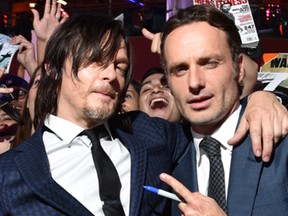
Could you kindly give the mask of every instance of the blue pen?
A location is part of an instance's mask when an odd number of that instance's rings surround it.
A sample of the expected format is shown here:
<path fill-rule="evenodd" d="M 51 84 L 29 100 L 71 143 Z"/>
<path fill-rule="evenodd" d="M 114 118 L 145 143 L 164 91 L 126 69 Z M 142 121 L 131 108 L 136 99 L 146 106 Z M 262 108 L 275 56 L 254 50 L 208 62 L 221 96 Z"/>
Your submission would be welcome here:
<path fill-rule="evenodd" d="M 164 197 L 169 198 L 173 200 L 175 200 L 181 202 L 182 202 L 179 197 L 172 193 L 165 191 L 161 189 L 156 188 L 151 186 L 143 186 L 145 190 L 146 189 L 148 191 Z"/>

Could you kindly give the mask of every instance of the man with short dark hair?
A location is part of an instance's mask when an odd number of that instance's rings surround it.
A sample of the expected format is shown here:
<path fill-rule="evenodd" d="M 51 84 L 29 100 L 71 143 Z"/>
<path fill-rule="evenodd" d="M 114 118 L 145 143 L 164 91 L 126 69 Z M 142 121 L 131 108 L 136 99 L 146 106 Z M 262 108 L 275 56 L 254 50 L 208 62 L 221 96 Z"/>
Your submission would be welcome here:
<path fill-rule="evenodd" d="M 184 201 L 178 205 L 183 215 L 225 215 L 225 211 L 229 215 L 237 215 L 241 216 L 250 215 L 256 216 L 287 215 L 288 209 L 288 194 L 286 190 L 288 175 L 287 169 L 288 147 L 288 136 L 284 137 L 277 146 L 270 162 L 264 161 L 254 156 L 251 147 L 251 138 L 248 134 L 240 144 L 233 147 L 228 145 L 228 140 L 235 132 L 240 118 L 245 110 L 247 103 L 247 98 L 242 101 L 240 99 L 244 75 L 243 56 L 241 52 L 241 40 L 234 22 L 224 14 L 214 7 L 205 5 L 196 5 L 189 8 L 181 10 L 165 24 L 161 46 L 161 52 L 170 87 L 181 114 L 188 121 L 192 136 L 193 144 L 191 150 L 185 155 L 173 173 L 176 178 L 192 191 L 201 193 L 191 193 L 172 178 L 166 175 L 160 176 L 163 180 L 171 185 Z M 172 216 L 180 214 L 174 212 Z M 210 198 L 203 196 L 207 194 Z"/>
<path fill-rule="evenodd" d="M 0 215 L 82 215 L 112 216 L 135 215 L 168 215 L 170 208 L 168 200 L 150 193 L 143 190 L 143 185 L 151 185 L 164 189 L 169 189 L 168 185 L 160 181 L 158 176 L 161 172 L 172 173 L 173 169 L 178 166 L 178 161 L 186 150 L 189 142 L 186 135 L 187 131 L 181 125 L 173 124 L 161 119 L 151 118 L 143 112 L 135 112 L 119 115 L 116 112 L 130 80 L 130 52 L 128 40 L 121 23 L 108 16 L 91 14 L 83 14 L 75 17 L 71 17 L 56 29 L 47 44 L 42 67 L 35 104 L 35 120 L 39 125 L 32 137 L 17 145 L 12 149 L 0 156 Z M 56 1 L 53 0 L 51 11 L 47 0 L 44 14 L 59 17 L 60 13 L 56 8 Z"/>
<path fill-rule="evenodd" d="M 139 100 L 139 106 L 140 110 L 146 113 L 151 117 L 158 117 L 162 118 L 171 122 L 180 122 L 181 116 L 177 107 L 173 96 L 171 93 L 167 80 L 164 69 L 157 67 L 153 67 L 148 70 L 143 76 L 142 80 L 141 85 Z"/>

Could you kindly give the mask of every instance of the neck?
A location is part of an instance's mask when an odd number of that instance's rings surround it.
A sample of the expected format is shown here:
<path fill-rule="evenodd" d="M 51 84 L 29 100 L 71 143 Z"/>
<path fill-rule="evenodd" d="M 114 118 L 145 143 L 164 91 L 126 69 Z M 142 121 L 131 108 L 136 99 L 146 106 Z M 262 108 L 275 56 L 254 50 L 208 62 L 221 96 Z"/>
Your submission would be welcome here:
<path fill-rule="evenodd" d="M 240 104 L 238 101 L 232 108 L 223 118 L 215 122 L 205 124 L 201 125 L 191 124 L 191 127 L 193 131 L 199 134 L 206 135 L 204 136 L 209 136 L 216 132 L 228 118 L 236 111 Z"/>

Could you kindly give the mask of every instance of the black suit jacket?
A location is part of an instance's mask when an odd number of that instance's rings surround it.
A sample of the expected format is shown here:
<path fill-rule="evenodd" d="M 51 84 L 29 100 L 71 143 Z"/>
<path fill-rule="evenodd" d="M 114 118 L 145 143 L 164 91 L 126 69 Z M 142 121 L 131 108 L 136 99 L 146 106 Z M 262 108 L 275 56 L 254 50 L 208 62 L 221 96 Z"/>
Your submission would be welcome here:
<path fill-rule="evenodd" d="M 234 146 L 232 154 L 228 192 L 227 205 L 229 216 L 272 216 L 270 215 L 284 216 L 288 216 L 288 138 L 287 136 L 280 142 L 275 150 L 271 160 L 269 163 L 263 163 L 260 159 L 255 157 L 252 149 L 252 145 L 250 135 L 248 134 L 239 145 Z M 181 158 L 178 165 L 173 172 L 173 176 L 183 183 L 190 191 L 194 192 L 198 191 L 198 186 L 196 166 L 196 154 L 194 146 L 191 141 L 191 144 L 184 155 Z M 176 216 L 181 214 L 177 206 L 177 203 L 173 202 L 172 209 L 172 215 Z M 246 101 L 243 101 L 239 121 L 246 107 Z"/>
<path fill-rule="evenodd" d="M 180 125 L 172 124 L 160 119 L 152 118 L 141 112 L 133 112 L 131 113 L 113 117 L 109 122 L 110 129 L 114 137 L 118 137 L 129 150 L 131 157 L 131 183 L 130 206 L 130 215 L 165 215 L 169 214 L 169 200 L 143 190 L 143 185 L 150 185 L 168 190 L 167 186 L 159 180 L 159 173 L 164 172 L 171 173 L 177 164 L 177 161 L 186 149 L 188 142 Z M 85 207 L 53 180 L 50 172 L 48 160 L 42 139 L 43 127 L 40 127 L 31 138 L 5 153 L 0 156 L 0 215 L 73 215 L 84 216 L 92 215 Z"/>

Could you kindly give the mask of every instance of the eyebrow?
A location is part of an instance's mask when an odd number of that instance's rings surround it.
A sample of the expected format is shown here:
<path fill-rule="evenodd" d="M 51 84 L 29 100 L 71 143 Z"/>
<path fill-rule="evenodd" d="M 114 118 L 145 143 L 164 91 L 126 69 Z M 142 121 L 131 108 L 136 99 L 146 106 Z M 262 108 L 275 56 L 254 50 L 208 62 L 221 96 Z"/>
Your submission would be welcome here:
<path fill-rule="evenodd" d="M 199 63 L 202 64 L 209 61 L 209 60 L 214 59 L 221 60 L 224 58 L 221 55 L 217 54 L 211 54 L 209 55 L 208 55 L 201 57 L 197 59 L 196 63 L 199 64 Z M 184 62 L 180 62 L 182 63 L 174 63 L 167 67 L 168 68 L 168 72 L 169 74 L 172 70 L 172 72 L 176 69 L 180 67 L 188 67 L 189 69 L 190 65 Z"/>
<path fill-rule="evenodd" d="M 119 57 L 121 58 L 116 58 L 115 61 L 117 63 L 126 63 L 128 65 L 129 64 L 129 60 L 128 57 Z"/>
<path fill-rule="evenodd" d="M 150 84 L 153 82 L 150 80 L 148 81 L 147 81 L 141 84 L 141 88 L 145 85 Z"/>
<path fill-rule="evenodd" d="M 189 64 L 181 62 L 182 63 L 174 63 L 169 66 L 168 64 L 168 68 L 167 66 L 168 70 L 168 72 L 167 70 L 168 74 L 169 74 L 175 70 L 176 69 L 182 67 L 189 67 Z"/>

